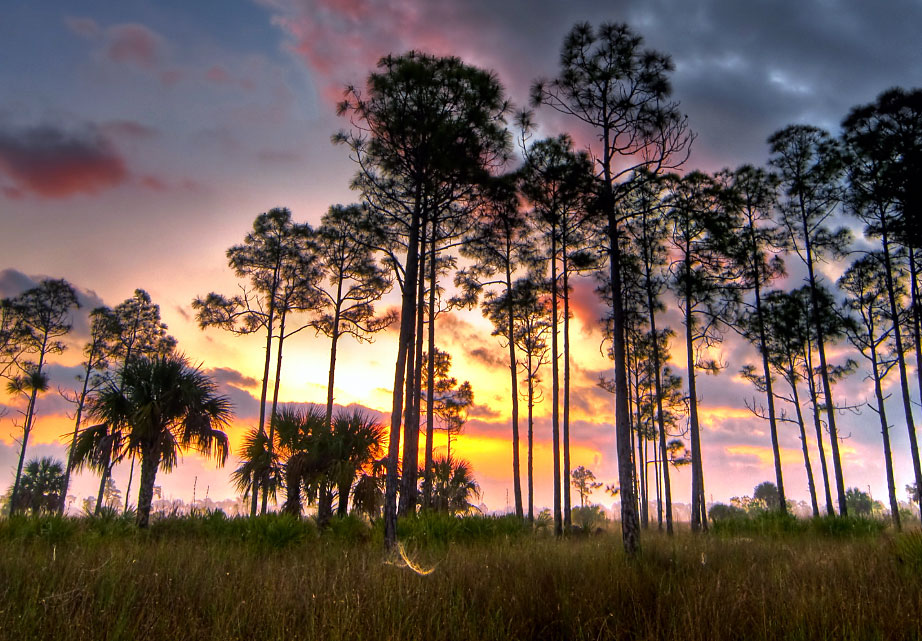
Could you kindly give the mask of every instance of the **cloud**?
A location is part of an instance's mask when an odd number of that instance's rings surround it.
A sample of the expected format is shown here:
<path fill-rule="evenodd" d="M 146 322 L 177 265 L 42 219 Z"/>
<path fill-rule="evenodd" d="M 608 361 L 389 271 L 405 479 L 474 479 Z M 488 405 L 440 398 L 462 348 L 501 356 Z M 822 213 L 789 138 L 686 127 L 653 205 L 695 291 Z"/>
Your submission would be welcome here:
<path fill-rule="evenodd" d="M 89 312 L 96 308 L 104 305 L 103 301 L 93 290 L 85 289 L 71 283 L 75 288 L 80 308 L 72 313 L 72 328 L 68 336 L 69 341 L 77 345 L 82 345 L 89 337 Z M 18 296 L 27 290 L 38 286 L 41 281 L 51 277 L 43 275 L 28 275 L 15 269 L 7 268 L 0 271 L 0 298 L 5 298 Z"/>
<path fill-rule="evenodd" d="M 148 140 L 156 137 L 159 133 L 157 129 L 136 121 L 123 119 L 121 120 L 113 120 L 102 123 L 99 126 L 100 130 L 107 136 L 134 141 Z"/>
<path fill-rule="evenodd" d="M 247 376 L 236 370 L 230 368 L 218 367 L 206 371 L 207 374 L 213 378 L 219 383 L 229 384 L 238 387 L 255 387 L 259 385 L 259 381 L 254 378 Z"/>
<path fill-rule="evenodd" d="M 78 194 L 93 195 L 124 183 L 130 177 L 125 161 L 110 141 L 98 127 L 89 124 L 70 129 L 50 124 L 21 128 L 16 128 L 0 124 L 0 173 L 12 180 L 15 189 L 46 198 L 65 198 Z"/>
<path fill-rule="evenodd" d="M 97 22 L 91 18 L 75 17 L 66 17 L 64 20 L 66 26 L 75 34 L 84 38 L 90 39 L 98 37 L 102 32 L 101 28 Z"/>
<path fill-rule="evenodd" d="M 271 164 L 288 164 L 301 162 L 305 159 L 300 154 L 292 151 L 267 149 L 259 152 L 257 157 L 259 161 Z"/>
<path fill-rule="evenodd" d="M 164 39 L 144 25 L 134 23 L 113 25 L 106 30 L 107 43 L 104 52 L 107 59 L 122 64 L 133 65 L 146 70 L 153 69 L 160 61 L 163 55 L 165 44 Z"/>

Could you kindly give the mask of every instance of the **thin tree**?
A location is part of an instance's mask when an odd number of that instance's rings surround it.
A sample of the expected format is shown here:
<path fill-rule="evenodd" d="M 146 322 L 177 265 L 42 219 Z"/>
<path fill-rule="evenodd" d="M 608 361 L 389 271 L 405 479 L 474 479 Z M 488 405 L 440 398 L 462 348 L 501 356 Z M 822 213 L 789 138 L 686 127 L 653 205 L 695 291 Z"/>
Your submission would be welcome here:
<path fill-rule="evenodd" d="M 241 294 L 229 298 L 213 292 L 202 298 L 196 298 L 192 303 L 200 328 L 218 327 L 239 335 L 247 335 L 265 330 L 265 349 L 264 368 L 260 393 L 258 431 L 266 432 L 266 407 L 272 355 L 272 342 L 275 337 L 279 314 L 278 300 L 283 281 L 283 271 L 293 252 L 292 241 L 299 231 L 291 219 L 291 212 L 286 208 L 275 208 L 257 216 L 250 231 L 242 244 L 233 246 L 227 250 L 228 263 L 237 277 L 249 280 L 249 288 L 241 285 Z M 250 513 L 254 517 L 257 511 L 259 479 L 254 477 Z M 271 440 L 264 441 L 271 448 Z"/>
<path fill-rule="evenodd" d="M 620 485 L 622 489 L 621 516 L 623 543 L 627 552 L 633 554 L 639 547 L 639 523 L 632 488 L 632 474 L 623 304 L 620 256 L 622 231 L 617 204 L 630 190 L 628 179 L 643 168 L 654 174 L 680 166 L 687 157 L 693 137 L 677 105 L 669 100 L 671 89 L 667 74 L 674 68 L 668 56 L 642 48 L 642 39 L 625 24 L 608 23 L 595 30 L 587 23 L 580 23 L 570 30 L 561 49 L 559 75 L 551 81 L 540 80 L 532 86 L 532 104 L 546 105 L 593 128 L 601 140 L 601 153 L 597 160 L 601 216 L 606 222 L 610 281 L 614 283 L 612 299 L 616 435 Z"/>
<path fill-rule="evenodd" d="M 838 281 L 839 288 L 846 293 L 845 307 L 852 314 L 845 324 L 850 341 L 870 363 L 870 376 L 874 384 L 876 407 L 867 403 L 878 415 L 883 442 L 886 476 L 892 519 L 897 530 L 901 529 L 899 509 L 894 478 L 892 454 L 883 389 L 883 380 L 902 355 L 896 352 L 903 346 L 896 338 L 900 319 L 887 318 L 892 311 L 889 299 L 895 286 L 902 295 L 902 283 L 894 282 L 888 271 L 888 261 L 883 250 L 866 255 L 853 262 Z"/>
<path fill-rule="evenodd" d="M 922 467 L 911 402 L 902 329 L 898 310 L 903 306 L 906 294 L 898 295 L 896 281 L 900 267 L 895 259 L 893 244 L 899 228 L 900 210 L 900 192 L 899 185 L 902 145 L 894 144 L 891 119 L 880 114 L 878 104 L 854 108 L 842 123 L 847 175 L 846 201 L 850 212 L 865 223 L 865 237 L 879 239 L 880 245 L 879 257 L 883 262 L 884 285 L 889 307 L 888 318 L 892 321 L 891 333 L 894 344 L 894 354 L 898 370 L 904 417 L 909 436 L 910 452 L 916 484 L 922 482 Z M 917 142 L 922 143 L 922 135 Z"/>
<path fill-rule="evenodd" d="M 90 338 L 84 347 L 83 373 L 76 379 L 83 382 L 80 392 L 71 395 L 61 391 L 63 397 L 75 405 L 74 420 L 74 429 L 69 448 L 64 479 L 64 485 L 58 509 L 60 514 L 64 512 L 71 474 L 73 470 L 75 449 L 79 432 L 84 418 L 83 412 L 88 396 L 98 390 L 106 380 L 105 373 L 108 369 L 114 347 L 113 343 L 118 331 L 116 318 L 112 309 L 102 306 L 94 309 L 89 313 L 90 327 Z"/>
<path fill-rule="evenodd" d="M 12 311 L 16 328 L 14 336 L 18 344 L 13 348 L 22 355 L 15 362 L 17 373 L 9 376 L 8 392 L 23 396 L 26 404 L 21 427 L 21 448 L 10 502 L 11 513 L 15 513 L 28 440 L 34 425 L 38 395 L 48 389 L 48 378 L 45 368 L 49 356 L 62 353 L 67 346 L 61 339 L 72 329 L 72 311 L 79 307 L 75 290 L 66 280 L 45 279 L 37 286 L 26 291 L 11 301 Z"/>
<path fill-rule="evenodd" d="M 847 515 L 844 478 L 839 447 L 839 437 L 835 419 L 835 410 L 826 352 L 826 337 L 823 333 L 818 290 L 822 278 L 816 266 L 830 256 L 839 256 L 848 246 L 851 236 L 847 229 L 831 230 L 828 225 L 839 204 L 841 197 L 842 157 L 835 141 L 824 131 L 815 127 L 800 125 L 792 125 L 773 134 L 768 140 L 771 150 L 770 164 L 778 171 L 783 196 L 779 203 L 780 221 L 788 236 L 788 248 L 797 254 L 807 268 L 806 280 L 811 296 L 811 316 L 814 326 L 816 346 L 819 359 L 819 371 L 830 437 L 839 511 L 842 516 Z"/>
<path fill-rule="evenodd" d="M 777 506 L 780 513 L 787 514 L 787 506 L 783 479 L 772 373 L 770 368 L 762 298 L 764 290 L 776 279 L 785 275 L 783 259 L 776 253 L 783 245 L 783 238 L 773 219 L 777 192 L 777 179 L 764 169 L 746 165 L 732 171 L 724 171 L 717 177 L 723 184 L 728 207 L 738 213 L 739 229 L 727 237 L 733 241 L 729 249 L 740 268 L 738 285 L 743 292 L 752 292 L 752 302 L 740 298 L 750 319 L 742 325 L 755 331 L 742 331 L 744 337 L 757 347 L 761 359 L 775 472 L 775 484 L 780 497 Z M 738 323 L 730 323 L 734 329 L 740 329 Z"/>
<path fill-rule="evenodd" d="M 526 161 L 520 172 L 520 190 L 533 210 L 532 223 L 544 240 L 544 261 L 547 265 L 551 305 L 552 435 L 554 458 L 554 510 L 555 534 L 560 535 L 569 524 L 569 513 L 566 509 L 569 493 L 569 469 L 562 477 L 561 462 L 568 466 L 568 460 L 561 461 L 560 398 L 559 361 L 561 357 L 559 342 L 560 303 L 564 297 L 561 291 L 558 267 L 561 257 L 561 241 L 565 223 L 584 210 L 586 197 L 591 178 L 591 166 L 587 153 L 574 151 L 569 136 L 562 136 L 538 141 L 526 149 Z M 567 433 L 564 439 L 564 452 L 568 458 L 569 449 L 566 443 Z M 566 484 L 565 492 L 561 484 Z M 563 357 L 568 360 L 565 351 Z"/>
<path fill-rule="evenodd" d="M 334 204 L 323 217 L 315 236 L 324 282 L 318 289 L 321 301 L 318 307 L 318 316 L 311 324 L 331 341 L 325 418 L 328 424 L 332 423 L 335 374 L 338 341 L 344 335 L 350 335 L 360 342 L 372 341 L 375 333 L 381 331 L 394 322 L 396 314 L 375 315 L 374 303 L 390 290 L 393 282 L 376 262 L 373 252 L 363 238 L 360 223 L 363 213 L 358 205 L 343 206 Z"/>
<path fill-rule="evenodd" d="M 403 274 L 401 311 L 390 426 L 385 502 L 385 547 L 392 548 L 396 540 L 397 494 L 400 429 L 411 349 L 415 343 L 421 233 L 423 221 L 470 193 L 470 185 L 479 181 L 485 168 L 504 161 L 509 147 L 503 119 L 508 108 L 502 87 L 492 74 L 469 66 L 454 58 L 439 58 L 412 51 L 402 56 L 386 56 L 379 61 L 378 70 L 368 76 L 365 91 L 350 86 L 339 108 L 340 115 L 349 116 L 353 131 L 341 133 L 333 139 L 348 145 L 359 168 L 354 184 L 362 192 L 366 203 L 384 226 L 402 239 L 406 252 Z"/>
<path fill-rule="evenodd" d="M 722 191 L 714 179 L 702 172 L 693 172 L 673 181 L 669 201 L 670 232 L 669 239 L 674 257 L 670 265 L 670 286 L 676 296 L 683 315 L 686 354 L 692 469 L 692 502 L 691 525 L 693 531 L 707 530 L 706 502 L 704 488 L 696 373 L 699 368 L 708 373 L 717 373 L 721 366 L 716 360 L 702 357 L 703 351 L 722 341 L 721 328 L 731 316 L 738 302 L 738 273 L 727 254 L 729 232 L 738 227 L 732 211 L 724 207 Z"/>
<path fill-rule="evenodd" d="M 476 224 L 469 239 L 461 248 L 461 254 L 472 259 L 474 265 L 457 273 L 455 281 L 462 290 L 465 304 L 474 305 L 482 289 L 497 287 L 498 291 L 491 291 L 483 312 L 494 322 L 494 334 L 504 338 L 508 352 L 511 387 L 513 492 L 516 516 L 524 517 L 520 471 L 518 359 L 516 355 L 515 312 L 512 302 L 513 275 L 522 263 L 529 259 L 532 237 L 524 213 L 520 206 L 514 176 L 504 176 L 489 181 L 483 193 Z"/>

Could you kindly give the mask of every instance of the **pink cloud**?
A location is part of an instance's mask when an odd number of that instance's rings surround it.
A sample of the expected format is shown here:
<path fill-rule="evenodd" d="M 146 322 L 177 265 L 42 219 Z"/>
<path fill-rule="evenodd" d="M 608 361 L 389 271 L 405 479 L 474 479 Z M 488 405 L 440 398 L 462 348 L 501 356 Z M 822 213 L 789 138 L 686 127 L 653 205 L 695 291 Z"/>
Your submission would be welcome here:
<path fill-rule="evenodd" d="M 231 82 L 231 77 L 226 68 L 220 65 L 214 65 L 206 71 L 205 75 L 206 79 L 216 84 L 225 84 Z"/>
<path fill-rule="evenodd" d="M 167 190 L 168 188 L 167 184 L 161 179 L 152 175 L 146 175 L 141 177 L 140 181 L 143 186 L 154 191 L 162 192 Z"/>
<path fill-rule="evenodd" d="M 23 129 L 0 129 L 0 171 L 13 181 L 15 189 L 48 198 L 65 198 L 79 193 L 92 194 L 118 186 L 128 178 L 128 172 L 124 160 L 107 139 L 93 127 L 74 132 L 65 130 L 59 127 L 46 125 Z"/>
<path fill-rule="evenodd" d="M 130 120 L 112 120 L 104 123 L 100 125 L 100 129 L 108 136 L 128 139 L 133 140 L 145 140 L 150 139 L 156 136 L 158 132 L 153 128 L 136 121 Z"/>
<path fill-rule="evenodd" d="M 111 26 L 107 31 L 108 42 L 105 53 L 106 57 L 111 61 L 125 64 L 132 64 L 145 69 L 154 68 L 158 63 L 162 55 L 164 44 L 163 38 L 148 28 L 140 24 L 131 23 Z"/>

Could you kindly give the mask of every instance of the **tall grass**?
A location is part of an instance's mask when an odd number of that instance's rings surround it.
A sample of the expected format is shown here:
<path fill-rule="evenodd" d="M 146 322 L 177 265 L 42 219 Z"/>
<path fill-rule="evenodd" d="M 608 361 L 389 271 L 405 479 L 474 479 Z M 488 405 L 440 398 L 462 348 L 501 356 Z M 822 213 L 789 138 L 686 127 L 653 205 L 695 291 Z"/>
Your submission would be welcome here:
<path fill-rule="evenodd" d="M 271 517 L 248 520 L 212 516 L 158 521 L 148 532 L 69 519 L 17 520 L 0 523 L 0 639 L 660 639 L 922 639 L 922 533 L 829 535 L 813 531 L 771 535 L 667 536 L 646 534 L 639 558 L 625 559 L 616 534 L 559 539 L 533 535 L 515 519 L 452 519 L 428 516 L 399 524 L 406 557 L 384 555 L 379 532 L 356 519 L 337 521 L 322 534 L 308 521 Z"/>

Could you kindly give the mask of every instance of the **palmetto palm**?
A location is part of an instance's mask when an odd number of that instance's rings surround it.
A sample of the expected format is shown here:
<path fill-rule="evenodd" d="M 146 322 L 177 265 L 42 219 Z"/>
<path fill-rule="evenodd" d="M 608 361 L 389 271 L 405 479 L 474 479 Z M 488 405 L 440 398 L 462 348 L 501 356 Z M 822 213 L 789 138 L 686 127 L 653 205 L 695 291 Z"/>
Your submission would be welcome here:
<path fill-rule="evenodd" d="M 473 476 L 473 469 L 470 463 L 465 460 L 445 456 L 434 458 L 432 475 L 433 479 L 432 505 L 434 509 L 452 514 L 468 514 L 477 509 L 471 500 L 480 498 L 481 494 L 480 488 Z"/>
<path fill-rule="evenodd" d="M 245 435 L 239 453 L 241 464 L 231 473 L 231 479 L 237 489 L 242 493 L 244 498 L 251 496 L 254 486 L 265 487 L 272 498 L 276 499 L 282 476 L 278 449 L 274 447 L 271 453 L 268 447 L 268 434 L 254 426 Z"/>
<path fill-rule="evenodd" d="M 225 427 L 233 415 L 231 401 L 217 393 L 216 385 L 212 379 L 195 367 L 182 355 L 172 354 L 133 358 L 123 368 L 120 387 L 111 383 L 92 398 L 89 409 L 90 415 L 105 424 L 111 434 L 121 429 L 124 450 L 140 457 L 141 467 L 137 523 L 141 528 L 148 525 L 157 472 L 161 469 L 170 472 L 183 450 L 192 449 L 215 458 L 218 465 L 223 465 L 228 455 L 228 437 L 220 428 Z"/>
<path fill-rule="evenodd" d="M 347 512 L 349 495 L 357 476 L 363 471 L 370 472 L 370 468 L 383 453 L 386 437 L 385 425 L 357 407 L 350 411 L 342 410 L 336 416 L 332 426 L 335 451 L 335 460 L 332 472 L 332 479 L 336 484 L 339 496 L 338 515 L 345 516 Z"/>
<path fill-rule="evenodd" d="M 33 459 L 25 465 L 21 479 L 16 508 L 18 510 L 30 510 L 33 515 L 42 512 L 52 512 L 57 508 L 63 488 L 64 472 L 61 462 L 49 457 L 43 457 L 39 459 Z"/>
<path fill-rule="evenodd" d="M 286 490 L 286 498 L 283 508 L 284 512 L 300 516 L 302 509 L 302 494 L 306 492 L 308 499 L 312 501 L 329 493 L 329 483 L 325 481 L 332 463 L 332 444 L 326 424 L 325 413 L 320 407 L 313 406 L 303 409 L 288 406 L 280 408 L 273 419 L 277 444 L 274 450 L 279 458 L 282 476 Z"/>

